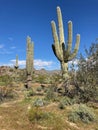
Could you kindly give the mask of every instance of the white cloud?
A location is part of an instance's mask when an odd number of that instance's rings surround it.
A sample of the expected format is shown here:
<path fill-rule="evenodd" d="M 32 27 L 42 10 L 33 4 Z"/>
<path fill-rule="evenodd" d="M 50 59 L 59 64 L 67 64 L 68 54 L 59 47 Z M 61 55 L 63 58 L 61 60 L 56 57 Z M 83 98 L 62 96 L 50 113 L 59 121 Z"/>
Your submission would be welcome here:
<path fill-rule="evenodd" d="M 54 62 L 52 61 L 45 61 L 44 59 L 44 61 L 40 59 L 36 59 L 35 58 L 34 63 L 35 68 L 39 69 L 42 68 L 46 68 L 44 67 L 49 68 L 53 65 Z"/>
<path fill-rule="evenodd" d="M 70 71 L 73 67 L 76 71 L 78 69 L 78 65 L 79 61 L 78 59 L 73 59 L 73 60 L 68 62 L 69 66 L 69 69 Z M 72 66 L 73 65 L 75 66 Z"/>
<path fill-rule="evenodd" d="M 34 68 L 37 69 L 42 69 L 43 68 L 47 70 L 57 70 L 61 69 L 60 64 L 59 62 L 50 61 L 39 59 L 35 59 L 34 62 Z M 20 68 L 25 68 L 26 66 L 26 60 L 20 60 L 18 61 L 19 67 Z M 69 62 L 69 69 L 70 69 L 72 62 L 74 64 L 75 68 L 76 69 L 77 69 L 77 65 L 79 61 L 80 60 L 76 59 Z M 9 60 L 11 61 L 7 64 L 3 64 L 1 65 L 9 66 L 13 67 L 15 65 L 16 61 L 16 59 L 12 59 L 14 60 Z"/>
<path fill-rule="evenodd" d="M 25 67 L 24 66 L 26 65 L 26 61 L 24 60 L 19 60 L 18 62 L 19 66 Z M 11 60 L 10 59 L 11 64 L 15 65 L 16 61 L 15 59 Z"/>
<path fill-rule="evenodd" d="M 43 69 L 50 70 L 57 70 L 55 69 L 59 70 L 60 68 L 60 64 L 58 62 L 43 60 L 39 59 L 35 59 L 34 62 L 34 68 L 39 70 L 40 69 L 45 68 Z M 1 63 L 0 66 L 9 66 L 14 67 L 15 63 L 16 63 L 16 59 L 13 59 L 11 60 L 7 63 Z M 25 68 L 26 66 L 26 60 L 20 60 L 18 61 L 19 67 L 20 68 Z"/>
<path fill-rule="evenodd" d="M 79 61 L 78 59 L 74 59 L 74 60 L 68 62 L 69 64 L 73 64 L 76 65 L 80 62 Z"/>
<path fill-rule="evenodd" d="M 45 69 L 52 69 L 52 68 L 55 68 L 54 66 L 56 66 L 55 62 L 52 61 L 46 61 L 46 60 L 36 59 L 34 60 L 34 67 L 35 69 L 41 69 L 41 68 L 45 68 Z M 20 67 L 25 68 L 26 65 L 26 61 L 25 60 L 19 60 L 18 63 Z M 9 65 L 11 65 L 12 66 L 13 65 L 14 66 L 16 61 L 14 58 L 13 60 L 10 60 L 10 62 Z M 56 67 L 56 68 L 58 68 Z"/>

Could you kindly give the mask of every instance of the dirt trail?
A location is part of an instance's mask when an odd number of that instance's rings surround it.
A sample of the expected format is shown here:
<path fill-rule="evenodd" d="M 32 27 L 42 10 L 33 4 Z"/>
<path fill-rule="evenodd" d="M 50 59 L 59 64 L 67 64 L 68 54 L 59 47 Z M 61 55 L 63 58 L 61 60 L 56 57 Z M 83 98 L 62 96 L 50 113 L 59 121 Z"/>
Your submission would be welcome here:
<path fill-rule="evenodd" d="M 24 96 L 22 92 L 18 92 L 18 96 L 19 94 L 18 98 L 10 101 L 5 102 L 1 104 L 0 103 L 0 107 L 13 107 L 14 105 L 15 104 L 22 101 L 24 98 Z"/>
<path fill-rule="evenodd" d="M 27 113 L 27 106 L 23 104 L 22 103 L 23 98 L 24 100 L 24 96 L 22 92 L 20 93 L 19 94 L 19 95 L 17 99 L 10 101 L 0 104 L 0 130 L 31 130 L 31 125 L 28 120 L 26 113 Z"/>
<path fill-rule="evenodd" d="M 6 102 L 1 104 L 0 107 L 13 107 L 14 105 L 15 104 L 22 101 L 22 99 L 18 99 L 18 100 Z"/>
<path fill-rule="evenodd" d="M 12 101 L 5 103 L 1 104 L 0 107 L 0 130 L 31 130 L 32 126 L 31 128 L 31 125 L 28 120 L 27 115 L 27 106 L 26 106 L 23 104 L 21 104 L 22 99 L 17 99 L 19 100 Z"/>

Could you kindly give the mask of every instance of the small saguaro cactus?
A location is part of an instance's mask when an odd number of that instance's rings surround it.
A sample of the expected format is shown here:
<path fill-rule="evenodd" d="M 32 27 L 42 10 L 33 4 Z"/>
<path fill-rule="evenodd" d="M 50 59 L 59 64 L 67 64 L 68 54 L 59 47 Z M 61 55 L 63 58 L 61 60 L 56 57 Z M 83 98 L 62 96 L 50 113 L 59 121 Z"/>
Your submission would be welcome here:
<path fill-rule="evenodd" d="M 33 52 L 34 46 L 33 42 L 32 42 L 30 37 L 28 35 L 27 40 L 27 49 L 26 62 L 26 71 L 27 81 L 27 85 L 26 83 L 27 88 L 30 88 L 31 86 L 32 77 L 33 69 Z"/>
<path fill-rule="evenodd" d="M 62 16 L 61 12 L 60 7 L 57 7 L 58 24 L 59 35 L 59 37 L 56 29 L 56 25 L 54 21 L 51 21 L 52 33 L 54 41 L 54 44 L 52 44 L 52 48 L 55 55 L 60 62 L 61 65 L 62 75 L 65 80 L 69 79 L 68 70 L 68 62 L 72 60 L 76 55 L 78 51 L 79 47 L 80 40 L 80 36 L 81 35 L 77 34 L 76 39 L 76 44 L 74 49 L 72 53 L 72 49 L 71 51 L 72 47 L 72 23 L 70 20 L 68 23 L 68 37 L 67 44 L 65 43 L 64 34 L 63 23 Z"/>
<path fill-rule="evenodd" d="M 16 55 L 16 62 L 14 66 L 15 70 L 15 81 L 17 81 L 18 75 L 17 76 L 18 72 L 18 67 L 19 69 L 18 60 L 18 55 Z"/>
<path fill-rule="evenodd" d="M 16 62 L 14 66 L 15 69 L 18 69 L 19 68 L 18 63 L 18 55 L 16 55 Z"/>

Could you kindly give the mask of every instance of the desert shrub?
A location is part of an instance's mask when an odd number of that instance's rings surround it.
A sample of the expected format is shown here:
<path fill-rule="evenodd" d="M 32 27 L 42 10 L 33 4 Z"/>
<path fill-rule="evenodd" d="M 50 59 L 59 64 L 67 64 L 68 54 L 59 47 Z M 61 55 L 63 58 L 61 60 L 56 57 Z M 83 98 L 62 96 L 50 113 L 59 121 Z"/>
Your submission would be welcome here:
<path fill-rule="evenodd" d="M 31 101 L 31 97 L 25 97 L 23 101 L 21 102 L 25 104 L 27 103 L 31 103 L 32 99 Z"/>
<path fill-rule="evenodd" d="M 44 100 L 39 98 L 35 99 L 35 101 L 33 102 L 33 106 L 37 107 L 41 107 L 44 106 Z"/>
<path fill-rule="evenodd" d="M 12 77 L 8 75 L 4 75 L 0 76 L 0 84 L 3 86 L 11 86 L 12 84 Z"/>
<path fill-rule="evenodd" d="M 62 102 L 61 101 L 58 105 L 59 110 L 60 109 L 64 109 L 65 107 L 64 103 Z"/>
<path fill-rule="evenodd" d="M 95 121 L 96 119 L 96 117 L 92 109 L 86 106 L 87 105 L 79 104 L 81 105 L 77 106 L 74 108 L 73 109 L 69 115 L 68 116 L 68 120 L 74 122 L 81 121 L 85 123 L 89 123 Z"/>
<path fill-rule="evenodd" d="M 87 105 L 89 107 L 91 107 L 95 109 L 98 109 L 98 103 L 96 102 L 88 102 Z"/>
<path fill-rule="evenodd" d="M 28 114 L 28 117 L 31 122 L 33 122 L 41 120 L 45 120 L 49 118 L 52 114 L 49 112 L 44 112 L 38 107 L 33 107 L 29 110 Z"/>
<path fill-rule="evenodd" d="M 51 76 L 51 84 L 53 84 L 57 83 L 62 82 L 62 76 L 59 71 L 58 74 L 56 73 Z"/>
<path fill-rule="evenodd" d="M 34 107 L 30 109 L 28 115 L 29 120 L 33 122 L 33 121 L 37 121 L 42 118 L 41 117 L 42 114 L 38 107 Z"/>
<path fill-rule="evenodd" d="M 46 92 L 45 99 L 48 100 L 56 101 L 57 99 L 57 93 L 54 92 L 54 87 L 52 86 L 50 86 L 47 90 Z"/>
<path fill-rule="evenodd" d="M 62 102 L 65 106 L 74 104 L 74 100 L 66 96 L 60 99 L 62 100 L 59 102 Z"/>
<path fill-rule="evenodd" d="M 44 89 L 44 93 L 47 93 L 48 89 L 47 87 L 45 88 Z"/>
<path fill-rule="evenodd" d="M 2 86 L 1 88 L 0 86 L 0 101 L 9 100 L 15 98 L 17 95 L 11 88 Z"/>
<path fill-rule="evenodd" d="M 28 89 L 26 92 L 26 96 L 28 97 L 36 95 L 35 94 L 34 90 L 31 88 L 32 89 Z"/>
<path fill-rule="evenodd" d="M 85 51 L 86 58 L 81 54 L 79 59 L 78 68 L 77 74 L 76 77 L 78 81 L 77 80 L 78 85 L 81 89 L 82 90 L 80 96 L 80 98 L 82 102 L 86 102 L 94 100 L 96 100 L 96 98 L 98 94 L 98 70 L 97 72 L 98 68 L 98 39 L 97 42 L 92 44 L 91 45 L 89 49 Z"/>
<path fill-rule="evenodd" d="M 60 115 L 59 116 L 54 113 L 50 112 L 47 112 L 43 110 L 38 107 L 32 107 L 28 112 L 28 117 L 30 122 L 37 123 L 37 125 L 40 124 L 42 126 L 48 127 L 49 128 L 50 126 L 50 130 L 52 128 L 54 130 L 65 130 L 65 126 L 64 125 L 65 123 Z"/>
<path fill-rule="evenodd" d="M 62 97 L 59 102 L 58 108 L 63 109 L 67 106 L 72 105 L 76 103 L 74 99 L 68 98 L 70 97 L 64 96 L 66 97 Z"/>
<path fill-rule="evenodd" d="M 42 84 L 49 82 L 48 81 L 48 76 L 45 74 L 39 74 L 37 78 L 36 76 L 36 81 Z"/>
<path fill-rule="evenodd" d="M 26 76 L 27 78 L 26 73 L 24 69 L 22 69 L 18 71 L 20 72 L 17 73 L 17 80 L 20 81 L 25 82 L 26 80 Z"/>
<path fill-rule="evenodd" d="M 49 104 L 50 102 L 47 100 L 40 98 L 36 98 L 32 103 L 32 108 L 33 106 L 36 107 L 42 107 Z"/>
<path fill-rule="evenodd" d="M 83 52 L 85 52 L 84 54 L 80 54 L 76 60 L 78 65 L 74 64 L 74 60 L 73 63 L 70 68 L 70 75 L 72 84 L 75 86 L 74 96 L 76 96 L 77 95 L 79 100 L 78 101 L 78 102 L 85 103 L 89 102 L 90 101 L 94 101 L 98 100 L 98 77 L 97 79 L 98 75 L 98 70 L 97 72 L 98 68 L 98 39 L 94 42 L 96 43 L 92 43 L 90 47 Z"/>
<path fill-rule="evenodd" d="M 43 91 L 42 90 L 42 87 L 40 85 L 36 90 L 39 92 Z"/>

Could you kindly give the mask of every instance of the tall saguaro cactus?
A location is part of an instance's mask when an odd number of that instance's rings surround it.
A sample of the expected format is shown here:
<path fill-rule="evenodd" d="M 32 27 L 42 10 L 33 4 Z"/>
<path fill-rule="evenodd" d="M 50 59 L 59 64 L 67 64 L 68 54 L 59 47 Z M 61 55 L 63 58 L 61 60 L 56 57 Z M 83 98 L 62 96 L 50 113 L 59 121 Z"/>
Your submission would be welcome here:
<path fill-rule="evenodd" d="M 63 23 L 62 16 L 61 12 L 60 7 L 57 7 L 58 24 L 59 37 L 56 29 L 56 25 L 54 21 L 51 21 L 52 31 L 54 42 L 54 44 L 52 44 L 52 48 L 55 55 L 60 62 L 61 66 L 62 74 L 63 78 L 67 80 L 69 78 L 68 71 L 68 61 L 72 60 L 76 55 L 78 51 L 79 47 L 80 40 L 80 36 L 81 35 L 77 34 L 76 39 L 76 44 L 74 49 L 72 53 L 72 23 L 70 20 L 68 23 L 68 37 L 67 44 L 65 43 L 64 34 Z"/>
<path fill-rule="evenodd" d="M 16 63 L 14 67 L 16 69 L 18 69 L 19 68 L 18 63 L 18 55 L 16 55 Z"/>
<path fill-rule="evenodd" d="M 34 46 L 33 42 L 32 42 L 30 37 L 28 35 L 27 40 L 27 49 L 26 62 L 26 68 L 27 82 L 27 86 L 26 84 L 27 88 L 29 88 L 31 87 L 32 76 L 33 70 L 33 54 Z"/>

